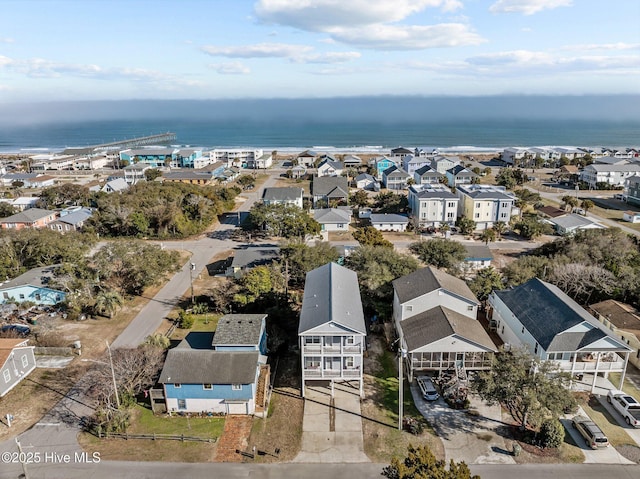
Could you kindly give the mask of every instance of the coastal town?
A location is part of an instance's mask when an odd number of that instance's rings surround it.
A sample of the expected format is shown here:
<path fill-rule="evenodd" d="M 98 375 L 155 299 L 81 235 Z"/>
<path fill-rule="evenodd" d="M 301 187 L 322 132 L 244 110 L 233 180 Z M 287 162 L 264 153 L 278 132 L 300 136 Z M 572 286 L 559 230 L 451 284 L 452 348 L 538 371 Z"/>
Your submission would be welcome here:
<path fill-rule="evenodd" d="M 490 466 L 584 464 L 615 465 L 633 476 L 640 461 L 640 147 L 511 147 L 498 151 L 452 151 L 435 147 L 401 146 L 384 151 L 278 150 L 166 146 L 176 135 L 166 134 L 56 152 L 2 154 L 0 213 L 0 442 L 5 471 L 46 470 L 45 453 L 97 459 L 101 466 L 119 461 L 223 464 L 238 463 L 251 466 L 352 464 L 375 476 L 414 447 L 426 447 L 435 460 L 463 462 L 479 475 Z"/>

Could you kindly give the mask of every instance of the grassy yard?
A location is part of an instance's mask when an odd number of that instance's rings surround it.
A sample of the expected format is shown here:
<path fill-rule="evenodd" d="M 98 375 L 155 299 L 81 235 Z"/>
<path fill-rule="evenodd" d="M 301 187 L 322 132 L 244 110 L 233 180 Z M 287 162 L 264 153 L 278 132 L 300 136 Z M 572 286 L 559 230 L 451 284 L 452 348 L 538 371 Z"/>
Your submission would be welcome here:
<path fill-rule="evenodd" d="M 637 398 L 640 398 L 640 390 L 633 385 L 626 377 L 623 386 L 623 391 L 628 394 Z M 620 383 L 620 379 L 621 375 L 620 373 L 609 373 L 609 381 L 617 387 Z"/>
<path fill-rule="evenodd" d="M 83 449 L 91 453 L 97 451 L 101 453 L 101 458 L 107 460 L 163 461 L 178 462 L 212 462 L 215 453 L 216 443 L 200 442 L 141 439 L 100 439 L 88 433 L 81 433 L 78 437 L 79 442 Z M 224 426 L 225 419 L 221 417 L 191 418 L 179 416 L 153 415 L 151 411 L 141 406 L 136 406 L 132 412 L 132 420 L 128 432 L 138 434 L 163 434 L 193 436 L 207 438 L 214 440 L 220 437 Z"/>
<path fill-rule="evenodd" d="M 617 421 L 594 396 L 589 396 L 588 400 L 579 397 L 579 403 L 589 417 L 597 424 L 607 437 L 610 443 L 615 447 L 627 445 L 635 445 L 634 440 L 626 433 L 624 429 L 617 425 Z"/>

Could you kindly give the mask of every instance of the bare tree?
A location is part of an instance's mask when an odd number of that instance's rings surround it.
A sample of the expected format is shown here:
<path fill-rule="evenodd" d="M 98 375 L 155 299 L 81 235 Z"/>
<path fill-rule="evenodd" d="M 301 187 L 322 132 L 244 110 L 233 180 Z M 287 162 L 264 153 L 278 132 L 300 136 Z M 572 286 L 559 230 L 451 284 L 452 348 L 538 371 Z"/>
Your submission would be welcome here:
<path fill-rule="evenodd" d="M 590 301 L 593 295 L 610 296 L 614 291 L 617 284 L 617 280 L 614 274 L 607 270 L 599 266 L 576 263 L 569 263 L 555 266 L 550 276 L 550 281 L 579 303 L 586 304 Z"/>

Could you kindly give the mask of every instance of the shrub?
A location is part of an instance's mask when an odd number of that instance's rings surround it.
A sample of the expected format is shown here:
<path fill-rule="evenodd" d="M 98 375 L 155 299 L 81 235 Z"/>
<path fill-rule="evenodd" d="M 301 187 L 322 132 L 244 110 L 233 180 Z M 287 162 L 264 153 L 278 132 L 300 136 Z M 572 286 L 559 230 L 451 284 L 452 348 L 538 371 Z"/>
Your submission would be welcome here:
<path fill-rule="evenodd" d="M 190 314 L 189 314 L 184 311 L 180 311 L 179 316 L 178 323 L 178 327 L 182 329 L 190 329 L 193 325 L 195 321 L 195 317 Z"/>
<path fill-rule="evenodd" d="M 540 445 L 544 448 L 556 448 L 560 446 L 564 440 L 565 434 L 565 430 L 562 424 L 559 420 L 554 418 L 545 420 L 542 425 L 540 431 Z"/>

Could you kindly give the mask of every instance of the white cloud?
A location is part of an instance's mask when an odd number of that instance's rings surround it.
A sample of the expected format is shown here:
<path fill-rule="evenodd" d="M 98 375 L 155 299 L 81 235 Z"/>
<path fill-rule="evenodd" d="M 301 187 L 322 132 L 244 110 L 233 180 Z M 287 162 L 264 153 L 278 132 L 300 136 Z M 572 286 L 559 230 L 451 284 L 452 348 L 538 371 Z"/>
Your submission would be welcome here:
<path fill-rule="evenodd" d="M 251 72 L 250 68 L 244 65 L 240 62 L 229 62 L 225 63 L 215 64 L 209 65 L 214 69 L 220 74 L 248 74 Z"/>
<path fill-rule="evenodd" d="M 335 27 L 355 27 L 379 23 L 394 22 L 402 20 L 410 15 L 430 7 L 439 8 L 443 11 L 448 12 L 462 8 L 462 2 L 458 0 L 342 0 L 259 0 L 254 7 L 257 18 L 264 22 L 290 26 L 303 30 L 322 32 Z"/>
<path fill-rule="evenodd" d="M 213 56 L 219 56 L 231 58 L 268 58 L 272 57 L 289 58 L 299 56 L 313 49 L 309 46 L 289 44 L 273 43 L 261 43 L 259 44 L 236 46 L 228 46 L 224 47 L 216 46 L 204 46 L 200 49 L 206 53 Z"/>
<path fill-rule="evenodd" d="M 4 37 L 0 37 L 0 43 L 4 43 L 8 44 L 13 43 L 16 41 L 12 38 Z"/>
<path fill-rule="evenodd" d="M 428 26 L 397 26 L 377 24 L 363 28 L 336 29 L 332 32 L 334 37 L 339 41 L 360 47 L 382 50 L 394 50 L 421 49 L 445 47 L 453 47 L 465 45 L 475 45 L 486 42 L 481 36 L 471 30 L 467 25 L 453 23 Z"/>
<path fill-rule="evenodd" d="M 490 6 L 489 11 L 493 13 L 521 13 L 525 15 L 532 15 L 541 11 L 551 9 L 562 7 L 572 6 L 572 0 L 498 0 L 497 2 Z"/>
<path fill-rule="evenodd" d="M 332 64 L 348 62 L 360 58 L 361 54 L 358 52 L 329 52 L 325 53 L 304 55 L 291 60 L 302 63 L 325 64 Z"/>
<path fill-rule="evenodd" d="M 562 47 L 561 50 L 580 51 L 592 51 L 596 50 L 613 51 L 640 50 L 640 43 L 631 43 L 617 42 L 619 43 L 597 44 L 584 44 L 570 45 Z"/>

